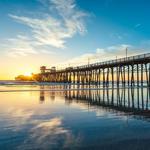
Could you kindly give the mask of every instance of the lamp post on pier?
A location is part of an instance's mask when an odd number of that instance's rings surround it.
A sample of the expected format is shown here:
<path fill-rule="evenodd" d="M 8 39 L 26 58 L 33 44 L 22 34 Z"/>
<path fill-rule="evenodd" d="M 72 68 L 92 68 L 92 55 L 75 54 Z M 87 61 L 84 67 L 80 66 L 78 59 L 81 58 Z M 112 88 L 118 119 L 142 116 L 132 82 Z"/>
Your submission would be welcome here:
<path fill-rule="evenodd" d="M 90 58 L 88 56 L 88 67 L 90 63 Z"/>
<path fill-rule="evenodd" d="M 126 60 L 127 58 L 128 52 L 128 48 L 126 48 Z"/>

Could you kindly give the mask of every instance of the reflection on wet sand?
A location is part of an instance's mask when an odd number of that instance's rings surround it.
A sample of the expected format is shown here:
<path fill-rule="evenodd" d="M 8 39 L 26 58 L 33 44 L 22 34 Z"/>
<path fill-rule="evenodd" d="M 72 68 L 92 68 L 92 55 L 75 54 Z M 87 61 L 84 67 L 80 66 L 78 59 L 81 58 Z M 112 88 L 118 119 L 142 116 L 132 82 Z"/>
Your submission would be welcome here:
<path fill-rule="evenodd" d="M 93 86 L 73 85 L 55 85 L 49 86 L 44 86 L 32 88 L 31 91 L 25 91 L 20 88 L 20 92 L 1 92 L 1 97 L 0 124 L 1 129 L 0 132 L 0 149 L 9 149 L 10 147 L 15 150 L 20 149 L 24 150 L 29 149 L 70 149 L 96 149 L 115 150 L 119 149 L 124 150 L 137 149 L 143 149 L 149 145 L 150 136 L 150 128 L 149 124 L 150 118 L 150 106 L 149 102 L 150 98 L 150 92 L 149 88 L 114 88 L 108 87 L 103 88 L 92 85 Z M 38 91 L 34 91 L 34 89 L 38 89 Z"/>
<path fill-rule="evenodd" d="M 89 88 L 89 86 L 79 85 L 75 87 L 73 86 L 68 85 L 67 87 L 65 84 L 65 87 L 60 87 L 62 90 L 62 88 L 69 89 L 69 90 L 62 91 L 56 92 L 58 91 L 49 91 L 49 93 L 51 97 L 50 100 L 55 99 L 56 94 L 57 96 L 60 95 L 65 97 L 65 101 L 69 104 L 73 102 L 80 103 L 85 103 L 92 106 L 101 106 L 104 108 L 110 109 L 113 111 L 120 111 L 126 113 L 137 115 L 141 115 L 146 117 L 150 117 L 150 89 L 145 87 L 146 88 L 108 88 L 98 89 L 95 87 Z M 40 94 L 40 99 L 41 101 L 44 100 L 44 91 L 41 91 Z"/>
<path fill-rule="evenodd" d="M 40 102 L 41 104 L 44 100 L 45 102 L 45 91 L 43 90 L 44 88 L 44 86 L 40 86 L 40 96 L 39 100 L 40 98 Z"/>

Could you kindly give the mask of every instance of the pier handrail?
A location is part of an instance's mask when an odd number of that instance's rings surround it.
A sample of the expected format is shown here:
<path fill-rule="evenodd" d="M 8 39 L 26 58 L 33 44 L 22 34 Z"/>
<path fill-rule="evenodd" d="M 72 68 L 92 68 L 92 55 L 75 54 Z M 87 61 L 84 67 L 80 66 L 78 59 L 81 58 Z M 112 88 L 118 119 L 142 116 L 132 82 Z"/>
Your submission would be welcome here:
<path fill-rule="evenodd" d="M 128 62 L 129 61 L 141 59 L 150 57 L 150 53 L 145 53 L 147 54 L 143 54 L 132 56 L 122 58 L 110 60 L 108 61 L 99 62 L 90 64 L 89 65 L 85 65 L 74 67 L 71 68 L 75 69 L 80 69 L 89 67 L 103 65 L 107 65 L 115 63 Z"/>

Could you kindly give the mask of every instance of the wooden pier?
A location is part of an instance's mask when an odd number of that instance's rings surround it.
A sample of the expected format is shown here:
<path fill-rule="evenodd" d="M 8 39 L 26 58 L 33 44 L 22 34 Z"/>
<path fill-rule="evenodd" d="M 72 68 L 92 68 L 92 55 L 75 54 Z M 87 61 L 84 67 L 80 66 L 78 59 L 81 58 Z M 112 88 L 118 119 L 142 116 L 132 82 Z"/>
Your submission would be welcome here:
<path fill-rule="evenodd" d="M 81 66 L 72 67 L 64 68 L 66 69 L 56 70 L 54 66 L 50 69 L 46 69 L 45 65 L 41 67 L 40 80 L 40 81 L 45 82 L 49 82 L 68 83 L 72 83 L 77 84 L 75 83 L 82 84 L 95 84 L 104 86 L 115 85 L 120 86 L 118 85 L 127 86 L 125 85 L 132 86 L 142 86 L 146 84 L 146 86 L 150 86 L 150 53 L 146 53 L 148 54 L 145 54 L 133 56 L 117 59 L 108 61 L 95 63 Z"/>

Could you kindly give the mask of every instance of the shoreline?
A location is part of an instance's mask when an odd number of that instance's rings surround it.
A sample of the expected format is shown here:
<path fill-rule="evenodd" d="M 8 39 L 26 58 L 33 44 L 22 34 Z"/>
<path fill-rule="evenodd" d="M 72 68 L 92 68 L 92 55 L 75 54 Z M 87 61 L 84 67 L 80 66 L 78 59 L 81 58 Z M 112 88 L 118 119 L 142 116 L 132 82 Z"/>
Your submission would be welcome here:
<path fill-rule="evenodd" d="M 21 90 L 15 89 L 17 90 L 13 89 L 15 90 L 0 90 L 0 92 L 27 92 L 34 91 L 32 92 L 45 91 L 52 91 L 56 92 L 65 91 L 82 91 L 80 90 L 86 91 L 90 90 L 94 91 L 99 90 L 118 90 L 125 89 L 123 90 L 131 89 L 129 90 L 136 89 L 150 89 L 150 87 L 146 86 L 141 86 L 143 87 L 139 86 L 141 87 L 136 86 L 132 87 L 134 86 L 129 86 L 123 87 L 123 86 L 121 87 L 106 87 L 92 88 L 94 87 L 88 88 L 81 88 L 83 87 L 79 88 L 81 87 L 77 88 L 71 87 L 62 89 L 56 88 L 58 89 L 53 88 L 55 89 L 27 89 Z"/>

